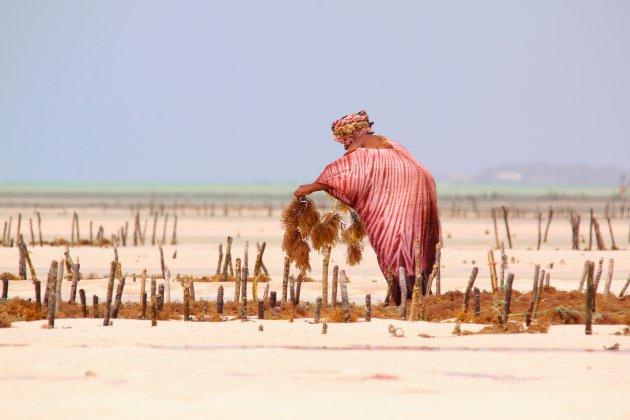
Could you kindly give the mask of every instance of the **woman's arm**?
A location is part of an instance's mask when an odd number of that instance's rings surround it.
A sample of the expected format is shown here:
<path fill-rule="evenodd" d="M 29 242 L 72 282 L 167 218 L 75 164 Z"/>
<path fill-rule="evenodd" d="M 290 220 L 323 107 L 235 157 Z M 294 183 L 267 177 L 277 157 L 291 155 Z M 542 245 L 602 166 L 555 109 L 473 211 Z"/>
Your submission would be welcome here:
<path fill-rule="evenodd" d="M 316 182 L 310 184 L 302 185 L 295 190 L 293 195 L 296 197 L 305 196 L 317 191 L 327 190 L 331 188 L 331 187 L 325 184 Z"/>

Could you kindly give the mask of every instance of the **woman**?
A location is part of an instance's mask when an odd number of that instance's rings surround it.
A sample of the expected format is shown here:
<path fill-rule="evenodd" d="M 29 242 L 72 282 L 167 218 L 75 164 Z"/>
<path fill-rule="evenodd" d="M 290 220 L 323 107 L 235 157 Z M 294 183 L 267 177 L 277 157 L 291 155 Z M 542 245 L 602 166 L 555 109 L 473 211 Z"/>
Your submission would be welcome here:
<path fill-rule="evenodd" d="M 332 129 L 335 140 L 343 144 L 346 151 L 343 157 L 328 165 L 314 183 L 300 186 L 294 193 L 295 197 L 303 196 L 322 190 L 354 209 L 363 223 L 371 244 L 376 253 L 380 269 L 385 274 L 390 268 L 395 280 L 392 289 L 392 296 L 396 303 L 400 304 L 400 291 L 398 279 L 399 267 L 405 267 L 408 297 L 411 297 L 415 280 L 414 269 L 414 244 L 417 239 L 420 243 L 421 267 L 423 278 L 423 293 L 435 259 L 435 248 L 439 238 L 439 225 L 436 186 L 431 173 L 425 168 L 402 146 L 380 135 L 375 135 L 371 128 L 373 124 L 365 111 L 343 117 L 333 122 Z"/>

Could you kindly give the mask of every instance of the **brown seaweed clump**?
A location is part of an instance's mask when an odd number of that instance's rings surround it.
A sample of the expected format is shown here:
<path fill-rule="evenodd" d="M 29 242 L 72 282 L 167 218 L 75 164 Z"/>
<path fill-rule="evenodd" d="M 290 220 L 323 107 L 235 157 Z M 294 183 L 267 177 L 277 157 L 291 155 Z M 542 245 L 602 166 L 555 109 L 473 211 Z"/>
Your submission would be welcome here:
<path fill-rule="evenodd" d="M 342 232 L 342 240 L 347 244 L 346 261 L 350 266 L 354 266 L 358 264 L 362 261 L 363 247 L 362 241 L 366 235 L 366 232 L 362 223 L 358 216 L 355 212 L 351 211 L 351 216 L 352 222 L 350 226 Z"/>
<path fill-rule="evenodd" d="M 310 234 L 312 245 L 315 250 L 320 251 L 328 246 L 332 246 L 338 242 L 340 238 L 340 233 L 343 228 L 343 223 L 339 214 L 332 212 L 326 214 L 313 228 Z"/>
<path fill-rule="evenodd" d="M 349 243 L 347 247 L 346 261 L 349 266 L 355 266 L 359 264 L 362 260 L 363 248 L 363 243 L 359 241 L 354 241 L 356 242 Z"/>
<path fill-rule="evenodd" d="M 282 248 L 291 262 L 294 262 L 297 268 L 303 271 L 310 271 L 310 246 L 307 241 L 313 229 L 320 221 L 320 215 L 315 204 L 311 199 L 305 197 L 301 197 L 293 200 L 289 206 L 282 212 L 282 225 L 285 230 L 282 246 Z"/>

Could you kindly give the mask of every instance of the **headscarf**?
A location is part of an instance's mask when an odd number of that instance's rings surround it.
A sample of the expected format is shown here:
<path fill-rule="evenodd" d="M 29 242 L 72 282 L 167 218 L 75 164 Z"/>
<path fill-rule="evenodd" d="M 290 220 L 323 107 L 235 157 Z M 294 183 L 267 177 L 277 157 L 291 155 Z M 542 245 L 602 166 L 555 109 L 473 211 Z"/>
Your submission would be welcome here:
<path fill-rule="evenodd" d="M 345 145 L 349 145 L 354 139 L 363 135 L 372 133 L 371 127 L 374 123 L 370 121 L 366 111 L 363 110 L 355 114 L 349 114 L 333 122 L 331 128 L 332 129 L 335 141 L 339 142 Z"/>

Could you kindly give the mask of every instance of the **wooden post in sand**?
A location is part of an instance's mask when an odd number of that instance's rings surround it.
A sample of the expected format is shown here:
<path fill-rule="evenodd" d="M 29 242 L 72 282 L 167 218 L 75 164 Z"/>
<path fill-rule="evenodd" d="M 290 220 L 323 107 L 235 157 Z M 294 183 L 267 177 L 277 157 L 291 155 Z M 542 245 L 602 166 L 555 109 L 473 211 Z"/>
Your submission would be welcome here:
<path fill-rule="evenodd" d="M 156 231 L 157 225 L 158 213 L 157 210 L 154 214 L 154 220 L 153 224 L 152 237 L 151 244 L 154 245 L 156 244 Z"/>
<path fill-rule="evenodd" d="M 581 216 L 573 211 L 570 211 L 570 221 L 572 229 L 572 250 L 579 250 L 579 231 Z"/>
<path fill-rule="evenodd" d="M 156 280 L 155 276 L 151 276 L 151 283 L 150 287 L 151 299 L 150 301 L 151 305 L 151 324 L 153 327 L 157 326 L 157 308 L 156 285 Z M 184 313 L 186 314 L 187 309 L 186 302 L 186 294 L 184 294 Z M 184 321 L 188 320 L 186 315 Z M 186 287 L 184 290 L 186 291 Z"/>
<path fill-rule="evenodd" d="M 233 239 L 229 235 L 227 238 L 225 258 L 223 264 L 223 281 L 227 281 L 228 275 L 228 269 L 231 269 L 229 274 L 233 276 L 234 274 L 232 266 L 232 262 L 231 249 Z M 235 274 L 238 276 L 240 273 Z"/>
<path fill-rule="evenodd" d="M 276 291 L 271 291 L 269 296 L 269 306 L 272 308 L 276 307 L 277 303 L 277 295 Z"/>
<path fill-rule="evenodd" d="M 93 295 L 93 303 L 92 301 L 93 307 L 93 318 L 96 319 L 100 317 L 99 310 L 99 299 L 97 295 Z"/>
<path fill-rule="evenodd" d="M 316 324 L 320 322 L 321 312 L 322 303 L 323 301 L 321 297 L 317 297 L 316 300 L 315 308 L 314 313 L 314 323 Z"/>
<path fill-rule="evenodd" d="M 113 296 L 114 281 L 117 265 L 116 261 L 112 261 L 111 264 L 109 281 L 108 282 L 106 299 L 105 314 L 104 319 L 103 326 L 109 326 L 110 324 L 111 309 Z"/>
<path fill-rule="evenodd" d="M 162 239 L 161 243 L 166 243 L 166 236 L 167 226 L 169 215 L 168 211 L 165 215 L 165 217 L 163 226 Z"/>
<path fill-rule="evenodd" d="M 120 310 L 123 291 L 125 284 L 125 277 L 122 277 L 118 282 L 112 314 L 112 319 L 117 319 L 119 310 Z"/>
<path fill-rule="evenodd" d="M 606 250 L 605 242 L 601 233 L 599 224 L 596 219 L 593 219 L 593 225 L 597 247 L 598 250 Z"/>
<path fill-rule="evenodd" d="M 488 250 L 488 261 L 490 272 L 491 287 L 493 295 L 493 299 L 497 300 L 498 292 L 498 283 L 496 267 L 493 250 Z"/>
<path fill-rule="evenodd" d="M 608 298 L 610 294 L 611 285 L 613 276 L 614 264 L 614 259 L 610 258 L 612 259 L 609 259 L 609 264 L 608 268 L 607 277 L 604 289 L 604 298 Z"/>
<path fill-rule="evenodd" d="M 598 263 L 597 274 L 596 272 L 594 283 L 594 288 L 596 294 L 598 289 L 598 288 L 601 278 L 603 271 L 603 266 L 604 258 L 600 258 L 599 262 Z"/>
<path fill-rule="evenodd" d="M 183 311 L 184 321 L 190 321 L 190 289 L 189 284 L 188 282 L 184 282 L 183 291 Z"/>
<path fill-rule="evenodd" d="M 289 258 L 285 255 L 284 262 L 283 276 L 282 285 L 282 297 L 281 302 L 283 303 L 287 302 L 288 296 L 287 297 L 288 290 L 288 286 L 290 267 L 290 262 Z"/>
<path fill-rule="evenodd" d="M 162 242 L 159 242 L 158 245 L 160 257 L 160 265 L 161 269 L 162 277 L 165 278 L 165 269 L 164 254 L 162 246 Z"/>
<path fill-rule="evenodd" d="M 295 291 L 295 303 L 296 305 L 299 304 L 300 300 L 301 288 L 303 280 L 303 274 L 299 274 L 297 278 L 296 286 Z"/>
<path fill-rule="evenodd" d="M 196 297 L 194 285 L 194 281 L 192 279 L 189 282 L 190 301 L 194 302 L 196 301 Z"/>
<path fill-rule="evenodd" d="M 93 222 L 94 221 L 90 220 L 89 225 L 89 242 L 92 247 L 94 245 L 93 236 Z"/>
<path fill-rule="evenodd" d="M 532 318 L 536 320 L 537 316 L 539 305 L 541 300 L 544 287 L 545 272 L 544 268 L 540 273 L 539 278 L 537 289 L 536 301 L 534 307 L 533 314 Z"/>
<path fill-rule="evenodd" d="M 627 280 L 620 292 L 618 296 L 620 299 L 623 298 L 625 293 L 630 285 L 630 275 L 629 275 Z"/>
<path fill-rule="evenodd" d="M 513 247 L 510 231 L 508 217 L 508 209 L 504 206 L 502 206 L 502 209 L 504 221 L 506 229 L 506 232 L 508 240 L 509 249 L 512 249 Z"/>
<path fill-rule="evenodd" d="M 171 301 L 171 275 L 168 266 L 166 266 L 165 269 L 165 278 L 164 280 L 165 294 L 163 294 L 163 303 L 165 302 L 170 303 Z"/>
<path fill-rule="evenodd" d="M 435 272 L 436 290 L 436 295 L 439 296 L 441 295 L 441 265 L 440 267 L 441 261 L 441 243 L 437 243 L 436 246 L 436 257 L 434 267 Z"/>
<path fill-rule="evenodd" d="M 338 280 L 339 268 L 336 264 L 333 268 L 333 275 L 331 293 L 331 307 L 336 307 L 337 305 L 337 300 Z"/>
<path fill-rule="evenodd" d="M 468 311 L 470 297 L 474 284 L 475 281 L 478 274 L 478 267 L 474 266 L 472 270 L 467 286 L 464 296 L 463 304 L 462 305 L 462 312 L 467 313 Z"/>
<path fill-rule="evenodd" d="M 500 245 L 501 252 L 501 256 L 500 275 L 500 288 L 503 289 L 505 284 L 505 273 L 507 269 L 507 256 L 505 253 L 504 243 L 502 241 Z"/>
<path fill-rule="evenodd" d="M 544 234 L 543 242 L 547 244 L 549 228 L 552 220 L 553 219 L 554 211 L 552 206 L 550 206 L 548 214 L 548 217 L 546 226 Z"/>
<path fill-rule="evenodd" d="M 388 267 L 386 271 L 386 277 L 385 275 L 387 286 L 387 288 L 385 297 L 384 302 L 384 306 L 388 306 L 392 305 L 392 301 L 393 279 L 393 271 L 391 267 Z M 430 290 L 427 284 L 426 294 L 429 294 Z"/>
<path fill-rule="evenodd" d="M 295 304 L 295 298 L 296 300 L 295 293 L 295 278 L 294 276 L 290 276 L 289 279 L 289 299 L 292 304 Z"/>
<path fill-rule="evenodd" d="M 178 216 L 176 213 L 174 216 L 173 230 L 172 232 L 171 245 L 176 245 L 177 243 L 177 226 Z"/>
<path fill-rule="evenodd" d="M 25 247 L 23 244 L 23 240 L 22 236 L 18 236 L 18 240 L 17 245 L 19 254 L 18 261 L 18 277 L 25 280 L 27 275 L 26 270 L 26 262 Z"/>
<path fill-rule="evenodd" d="M 64 272 L 64 268 L 65 260 L 61 259 L 58 264 L 57 279 L 56 283 L 55 302 L 55 312 L 61 312 L 61 291 L 63 279 Z"/>
<path fill-rule="evenodd" d="M 526 326 L 529 327 L 532 319 L 532 315 L 537 297 L 538 289 L 538 280 L 540 273 L 540 265 L 535 265 L 535 270 L 532 289 L 532 295 L 528 307 L 526 317 Z"/>
<path fill-rule="evenodd" d="M 611 249 L 613 250 L 617 250 L 619 249 L 616 244 L 614 237 L 613 228 L 612 229 L 611 219 L 609 215 L 606 216 L 606 217 L 610 235 L 611 239 Z"/>
<path fill-rule="evenodd" d="M 33 281 L 35 292 L 35 302 L 37 306 L 39 313 L 41 310 L 41 281 L 40 281 L 36 279 Z M 8 279 L 7 282 L 8 283 Z M 8 288 L 8 284 L 7 285 Z"/>
<path fill-rule="evenodd" d="M 262 300 L 260 300 L 256 303 L 258 303 L 257 310 L 258 308 L 258 319 L 264 319 L 264 301 Z"/>
<path fill-rule="evenodd" d="M 479 288 L 475 287 L 474 286 L 473 293 L 473 301 L 474 315 L 475 317 L 479 317 L 480 313 L 480 292 Z"/>
<path fill-rule="evenodd" d="M 52 261 L 48 275 L 48 282 L 47 286 L 48 290 L 48 317 L 47 328 L 54 328 L 55 318 L 56 285 L 58 274 L 58 261 Z"/>
<path fill-rule="evenodd" d="M 32 218 L 29 218 L 29 224 L 30 228 L 31 240 L 30 245 L 33 246 L 35 245 L 35 239 L 33 225 Z"/>
<path fill-rule="evenodd" d="M 87 306 L 86 301 L 86 297 L 84 289 L 80 289 L 79 292 L 80 302 L 83 318 L 87 318 L 88 316 Z"/>
<path fill-rule="evenodd" d="M 329 264 L 331 255 L 331 251 L 332 247 L 330 246 L 325 246 L 323 252 L 323 259 L 322 282 L 322 297 L 323 305 L 328 306 L 328 280 Z"/>
<path fill-rule="evenodd" d="M 502 321 L 503 325 L 507 323 L 509 318 L 511 301 L 513 281 L 514 279 L 514 274 L 508 272 L 505 289 L 505 299 L 504 312 Z"/>
<path fill-rule="evenodd" d="M 585 335 L 592 335 L 592 317 L 594 309 L 595 291 L 593 279 L 594 263 L 590 261 L 587 277 L 586 291 L 585 304 Z"/>
<path fill-rule="evenodd" d="M 39 239 L 40 247 L 43 247 L 43 243 L 41 225 L 41 217 L 40 212 L 35 213 L 37 214 L 38 225 Z"/>
<path fill-rule="evenodd" d="M 217 312 L 219 315 L 223 314 L 224 298 L 224 289 L 222 285 L 220 285 L 217 292 Z"/>
<path fill-rule="evenodd" d="M 590 215 L 589 234 L 589 238 L 588 249 L 589 251 L 592 250 L 592 243 L 594 227 L 594 213 L 592 207 L 590 210 Z"/>
<path fill-rule="evenodd" d="M 416 321 L 418 316 L 419 303 L 421 298 L 423 294 L 423 278 L 421 270 L 420 259 L 420 247 L 419 240 L 414 241 L 414 275 L 415 279 L 414 284 L 412 295 L 412 300 L 410 314 L 410 321 Z M 437 258 L 436 263 L 437 265 Z"/>
<path fill-rule="evenodd" d="M 8 286 L 9 288 L 8 276 L 5 274 L 3 274 L 2 277 L 2 294 L 1 299 L 6 301 L 8 298 Z"/>
<path fill-rule="evenodd" d="M 241 321 L 247 321 L 247 278 L 248 274 L 247 267 L 243 267 L 241 274 Z"/>
<path fill-rule="evenodd" d="M 216 272 L 217 277 L 221 272 L 221 268 L 223 259 L 223 251 L 222 244 L 219 244 L 219 255 L 217 267 Z"/>
<path fill-rule="evenodd" d="M 342 308 L 344 316 L 344 323 L 347 323 L 351 321 L 350 310 L 349 300 L 348 296 L 346 280 L 346 275 L 344 270 L 341 270 L 339 274 L 340 280 L 340 285 L 342 300 Z"/>
<path fill-rule="evenodd" d="M 241 280 L 241 260 L 240 258 L 236 258 L 235 263 L 235 270 L 237 274 L 235 278 L 234 301 L 235 303 L 240 302 Z"/>
<path fill-rule="evenodd" d="M 145 291 L 142 295 L 141 300 L 141 312 L 140 319 L 146 319 L 147 301 L 147 294 Z"/>
<path fill-rule="evenodd" d="M 408 297 L 406 273 L 404 267 L 399 267 L 399 277 L 400 297 L 401 301 L 400 310 L 400 314 L 401 320 L 407 320 L 407 305 Z"/>
<path fill-rule="evenodd" d="M 493 208 L 491 212 L 492 217 L 493 221 L 494 232 L 496 248 L 500 247 L 499 246 L 498 228 L 497 223 L 497 219 L 496 210 Z"/>
<path fill-rule="evenodd" d="M 365 300 L 365 321 L 367 322 L 371 322 L 371 294 L 367 294 Z"/>
<path fill-rule="evenodd" d="M 579 284 L 578 291 L 582 291 L 584 285 L 588 274 L 588 272 L 590 265 L 590 261 L 586 260 L 584 263 L 584 266 L 582 276 Z"/>
<path fill-rule="evenodd" d="M 76 293 L 78 284 L 80 277 L 80 263 L 78 262 L 74 264 L 74 266 L 72 270 L 72 281 L 70 294 L 69 303 L 75 303 L 76 301 Z"/>

